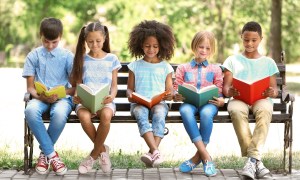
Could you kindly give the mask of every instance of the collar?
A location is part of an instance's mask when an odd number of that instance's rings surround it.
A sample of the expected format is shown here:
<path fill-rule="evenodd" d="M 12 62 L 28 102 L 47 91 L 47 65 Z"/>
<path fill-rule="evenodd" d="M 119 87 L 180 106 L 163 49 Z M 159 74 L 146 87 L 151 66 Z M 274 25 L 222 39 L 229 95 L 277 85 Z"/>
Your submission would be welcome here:
<path fill-rule="evenodd" d="M 207 67 L 209 63 L 208 62 L 207 60 L 203 61 L 204 62 L 198 63 L 196 62 L 194 58 L 190 63 L 191 66 L 194 67 L 197 65 L 199 66 L 203 66 Z"/>
<path fill-rule="evenodd" d="M 44 56 L 46 56 L 50 54 L 51 55 L 55 57 L 57 57 L 59 54 L 59 48 L 57 47 L 51 51 L 49 52 L 44 46 L 42 50 Z"/>

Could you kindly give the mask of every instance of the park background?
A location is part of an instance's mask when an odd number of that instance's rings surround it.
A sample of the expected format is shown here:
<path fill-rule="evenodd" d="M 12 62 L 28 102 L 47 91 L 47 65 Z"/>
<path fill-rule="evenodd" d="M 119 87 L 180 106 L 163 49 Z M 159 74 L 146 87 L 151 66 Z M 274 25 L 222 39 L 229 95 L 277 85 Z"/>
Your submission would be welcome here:
<path fill-rule="evenodd" d="M 2 0 L 0 6 L 0 76 L 1 80 L 0 97 L 0 149 L 12 153 L 22 153 L 23 149 L 24 123 L 24 106 L 23 97 L 26 90 L 26 83 L 22 75 L 22 68 L 27 52 L 40 45 L 39 32 L 39 24 L 42 18 L 51 16 L 61 19 L 64 25 L 64 32 L 62 41 L 60 45 L 74 52 L 80 28 L 89 22 L 98 20 L 107 26 L 110 33 L 111 49 L 119 58 L 121 62 L 128 62 L 136 60 L 130 56 L 127 47 L 128 36 L 133 26 L 141 21 L 154 19 L 172 26 L 176 39 L 176 51 L 171 63 L 181 63 L 188 62 L 192 56 L 190 48 L 190 42 L 195 33 L 200 30 L 208 30 L 215 33 L 217 41 L 218 50 L 213 60 L 214 63 L 223 63 L 227 56 L 241 51 L 242 46 L 239 34 L 244 23 L 253 20 L 259 22 L 262 26 L 264 37 L 259 49 L 261 53 L 274 58 L 276 62 L 280 62 L 280 51 L 285 50 L 287 69 L 287 85 L 289 90 L 296 95 L 294 114 L 294 126 L 293 152 L 300 152 L 300 131 L 296 131 L 300 124 L 299 120 L 300 68 L 300 35 L 300 15 L 300 1 L 288 0 L 263 0 L 259 1 L 247 0 L 242 1 L 234 0 L 213 0 L 209 1 L 195 0 L 182 1 L 178 0 L 160 0 L 156 1 L 138 0 L 101 0 L 84 2 L 80 0 L 67 1 L 51 0 Z M 112 124 L 110 133 L 106 141 L 113 151 L 117 152 L 121 150 L 126 153 L 146 152 L 148 149 L 143 139 L 139 136 L 137 124 Z M 171 133 L 163 139 L 160 148 L 167 160 L 189 159 L 196 150 L 186 134 L 182 124 L 166 124 Z M 225 155 L 240 155 L 239 146 L 233 129 L 232 124 L 215 124 L 208 149 L 213 157 Z M 92 144 L 79 124 L 67 124 L 56 146 L 58 150 L 67 150 L 89 152 L 92 148 Z M 263 153 L 275 152 L 282 153 L 283 149 L 283 124 L 272 124 Z M 38 144 L 35 140 L 34 155 L 38 155 Z"/>

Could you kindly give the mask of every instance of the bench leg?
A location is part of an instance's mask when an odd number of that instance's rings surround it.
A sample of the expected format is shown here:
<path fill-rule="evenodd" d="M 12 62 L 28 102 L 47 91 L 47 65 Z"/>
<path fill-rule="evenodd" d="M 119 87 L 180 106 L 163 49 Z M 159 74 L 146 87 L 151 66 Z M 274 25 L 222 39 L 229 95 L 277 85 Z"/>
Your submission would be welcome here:
<path fill-rule="evenodd" d="M 24 123 L 24 172 L 25 174 L 29 174 L 32 167 L 33 149 L 33 136 L 25 120 Z"/>
<path fill-rule="evenodd" d="M 284 157 L 283 161 L 285 162 L 283 162 L 284 168 L 283 166 L 284 170 L 284 173 L 286 173 L 286 150 L 288 149 L 289 152 L 287 153 L 289 154 L 288 157 L 288 173 L 291 174 L 292 166 L 292 137 L 293 139 L 292 134 L 292 121 L 287 121 L 285 122 L 284 135 Z"/>

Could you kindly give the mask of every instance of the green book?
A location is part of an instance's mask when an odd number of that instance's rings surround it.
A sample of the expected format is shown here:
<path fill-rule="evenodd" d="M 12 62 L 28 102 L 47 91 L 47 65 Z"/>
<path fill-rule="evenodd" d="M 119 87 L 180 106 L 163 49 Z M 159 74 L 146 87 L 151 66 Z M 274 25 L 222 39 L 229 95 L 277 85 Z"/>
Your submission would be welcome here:
<path fill-rule="evenodd" d="M 109 95 L 109 84 L 107 84 L 103 86 L 96 91 L 93 91 L 91 88 L 84 84 L 78 84 L 76 88 L 77 92 L 77 96 L 80 97 L 82 105 L 91 111 L 91 113 L 95 113 L 99 110 L 104 106 L 103 101 L 106 96 Z"/>
<path fill-rule="evenodd" d="M 219 97 L 218 92 L 218 87 L 214 85 L 207 86 L 199 90 L 194 86 L 189 84 L 184 83 L 184 84 L 178 86 L 178 93 L 182 95 L 185 99 L 184 98 L 183 102 L 191 104 L 197 106 L 195 107 L 199 107 L 208 103 L 208 101 L 213 99 L 213 97 Z"/>

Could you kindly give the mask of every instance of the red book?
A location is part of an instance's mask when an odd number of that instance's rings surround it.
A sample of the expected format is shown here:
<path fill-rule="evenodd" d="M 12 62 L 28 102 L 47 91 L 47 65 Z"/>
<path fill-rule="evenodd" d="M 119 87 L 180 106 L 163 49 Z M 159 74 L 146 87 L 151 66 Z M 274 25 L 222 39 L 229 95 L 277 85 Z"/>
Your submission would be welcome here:
<path fill-rule="evenodd" d="M 235 99 L 238 99 L 250 105 L 254 104 L 257 100 L 267 98 L 262 95 L 262 94 L 270 85 L 270 76 L 269 76 L 262 79 L 252 82 L 247 82 L 240 79 L 234 78 L 232 83 L 233 87 L 237 89 L 240 93 L 240 95 L 238 96 L 234 96 Z"/>
<path fill-rule="evenodd" d="M 151 109 L 153 106 L 161 102 L 164 97 L 170 92 L 168 91 L 166 91 L 164 92 L 154 96 L 150 99 L 143 96 L 135 92 L 132 93 L 132 99 L 137 103 L 145 106 Z"/>

